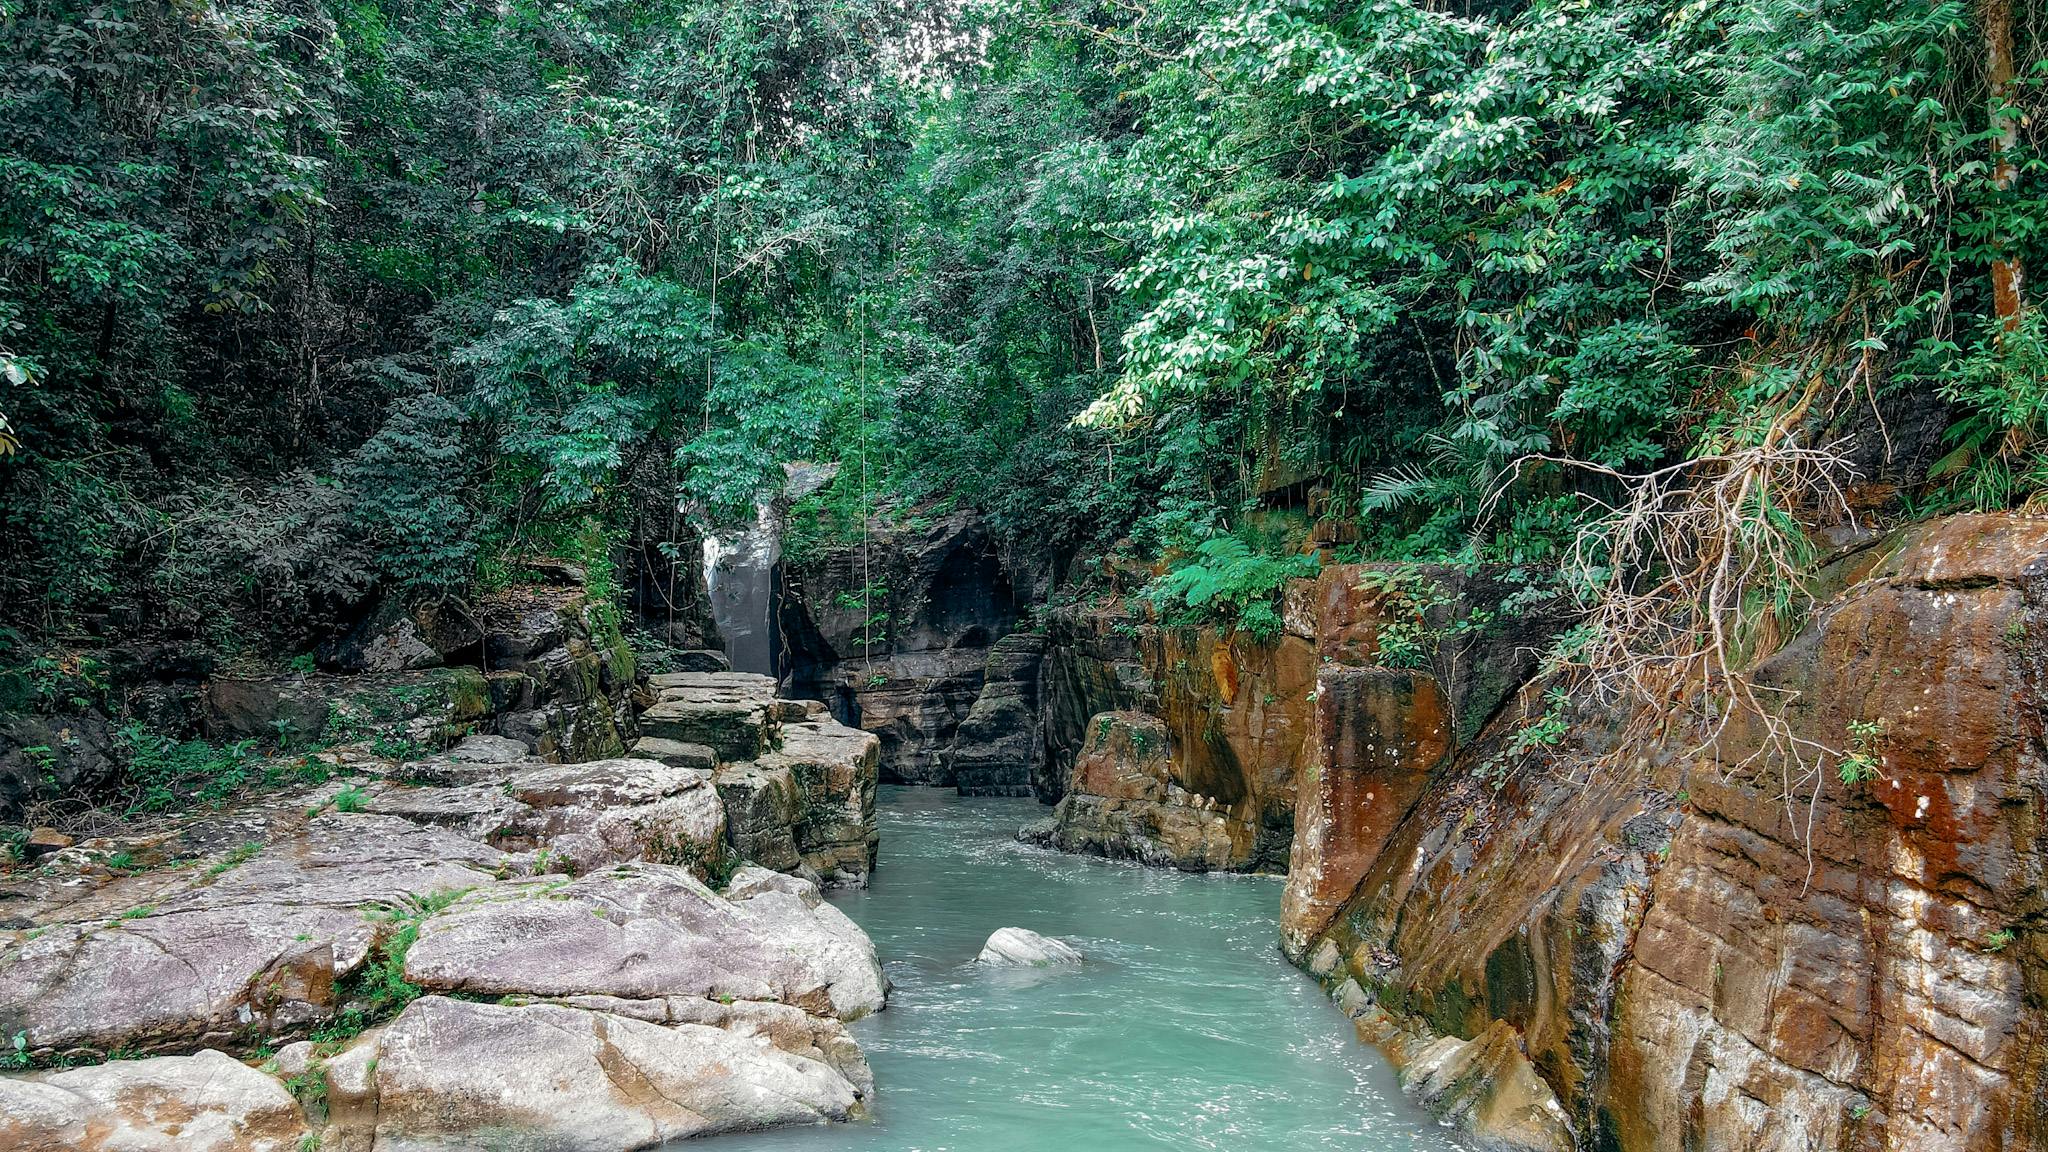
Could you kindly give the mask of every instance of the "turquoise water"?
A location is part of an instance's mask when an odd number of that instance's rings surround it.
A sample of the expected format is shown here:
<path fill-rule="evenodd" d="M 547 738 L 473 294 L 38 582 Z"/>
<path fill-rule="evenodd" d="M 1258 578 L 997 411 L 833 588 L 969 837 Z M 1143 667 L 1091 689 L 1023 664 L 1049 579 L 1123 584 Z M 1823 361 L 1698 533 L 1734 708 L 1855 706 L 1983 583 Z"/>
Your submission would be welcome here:
<path fill-rule="evenodd" d="M 1121 1152 L 1125 1150 L 1440 1152 L 1454 1147 L 1435 1124 L 1400 1097 L 1391 1072 L 1306 976 L 1286 964 L 1275 947 L 1280 881 L 1271 877 L 1193 876 L 1052 853 L 1015 843 L 1015 829 L 1046 811 L 1031 800 L 965 799 L 934 789 L 883 788 L 881 865 L 870 889 L 834 898 L 874 938 L 894 986 L 887 1011 L 853 1026 L 878 1079 L 872 1119 L 845 1126 L 718 1138 L 707 1147 L 718 1152 Z M 1079 972 L 984 971 L 971 963 L 989 932 L 1009 924 L 1067 938 L 1089 956 Z"/>

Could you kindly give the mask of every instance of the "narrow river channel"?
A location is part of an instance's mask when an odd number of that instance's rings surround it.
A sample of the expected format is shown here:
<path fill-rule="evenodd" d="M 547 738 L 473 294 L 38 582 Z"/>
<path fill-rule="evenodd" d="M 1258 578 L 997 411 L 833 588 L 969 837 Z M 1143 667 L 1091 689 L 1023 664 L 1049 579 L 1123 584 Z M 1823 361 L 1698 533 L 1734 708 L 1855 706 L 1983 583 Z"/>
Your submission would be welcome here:
<path fill-rule="evenodd" d="M 797 1130 L 713 1140 L 714 1152 L 1119 1152 L 1144 1149 L 1218 1149 L 1233 1152 L 1441 1152 L 1455 1147 L 1432 1121 L 1401 1098 L 1386 1063 L 1362 1044 L 1310 980 L 1286 964 L 1274 946 L 1281 881 L 1268 877 L 1187 875 L 1053 853 L 1014 842 L 1016 828 L 1046 812 L 1032 800 L 964 799 L 940 790 L 884 787 L 880 801 L 881 865 L 869 890 L 838 895 L 834 900 L 874 938 L 894 986 L 888 1010 L 854 1026 L 879 1082 L 872 1119 L 829 1131 Z M 1078 972 L 991 971 L 971 963 L 987 934 L 1009 924 L 1067 938 L 1088 955 Z"/>

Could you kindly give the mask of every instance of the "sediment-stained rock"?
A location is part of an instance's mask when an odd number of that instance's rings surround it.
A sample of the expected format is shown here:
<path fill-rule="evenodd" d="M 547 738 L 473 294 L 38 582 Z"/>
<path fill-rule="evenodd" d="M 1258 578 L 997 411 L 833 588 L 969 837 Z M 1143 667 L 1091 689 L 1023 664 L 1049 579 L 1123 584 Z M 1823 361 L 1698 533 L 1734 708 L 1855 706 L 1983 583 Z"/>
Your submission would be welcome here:
<path fill-rule="evenodd" d="M 776 685 L 771 677 L 745 673 L 668 673 L 651 678 L 650 685 L 657 694 L 656 702 L 640 715 L 640 729 L 647 735 L 665 740 L 709 746 L 722 761 L 752 760 L 768 750 L 772 732 Z"/>
<path fill-rule="evenodd" d="M 655 701 L 640 717 L 647 733 L 638 746 L 674 767 L 710 761 L 709 777 L 723 805 L 728 840 L 736 856 L 780 870 L 807 872 L 828 886 L 862 885 L 875 862 L 877 836 L 873 813 L 881 744 L 876 736 L 833 722 L 820 703 L 779 698 L 769 677 L 737 673 L 670 673 L 650 679 Z"/>
<path fill-rule="evenodd" d="M 755 770 L 771 776 L 787 771 L 794 794 L 797 818 L 791 833 L 803 867 L 813 871 L 826 886 L 860 886 L 876 864 L 879 841 L 874 809 L 879 771 L 880 742 L 873 736 L 827 720 L 782 724 L 779 748 L 755 761 Z"/>
<path fill-rule="evenodd" d="M 1519 1125 L 1487 1103 L 1489 1092 L 1524 1098 L 1517 1052 L 1561 1107 L 1570 1135 L 1570 1147 L 1652 1152 L 1712 1149 L 1973 1152 L 2048 1145 L 2048 1024 L 2042 1007 L 2048 967 L 2037 930 L 2048 871 L 2042 629 L 2048 617 L 2048 519 L 1968 515 L 1922 525 L 1836 561 L 1828 576 L 1842 590 L 1753 675 L 1784 707 L 1773 724 L 1811 752 L 1804 766 L 1777 759 L 1761 718 L 1739 710 L 1697 757 L 1692 733 L 1674 730 L 1661 752 L 1577 778 L 1548 766 L 1558 754 L 1597 756 L 1616 717 L 1581 709 L 1557 750 L 1514 748 L 1520 708 L 1417 780 L 1418 793 L 1389 833 L 1379 821 L 1301 821 L 1296 860 L 1329 859 L 1332 843 L 1353 854 L 1335 878 L 1303 871 L 1290 882 L 1287 946 L 1394 1055 L 1414 1091 L 1485 1139 L 1512 1140 Z M 1853 750 L 1876 775 L 1845 785 L 1837 761 Z M 1354 625 L 1352 659 L 1373 659 Z M 1313 879 L 1328 891 L 1315 900 L 1296 897 Z"/>
<path fill-rule="evenodd" d="M 1308 947 L 1350 899 L 1426 783 L 1451 749 L 1449 722 L 1441 692 L 1432 676 L 1409 670 L 1331 665 L 1323 667 L 1316 681 L 1316 727 L 1301 774 L 1289 874 L 1281 905 L 1282 946 L 1296 961 L 1305 957 Z"/>
<path fill-rule="evenodd" d="M 312 1134 L 298 1103 L 279 1081 L 214 1050 L 191 1055 L 116 1061 L 101 1065 L 0 1078 L 0 1146 L 15 1152 L 300 1152 Z"/>
<path fill-rule="evenodd" d="M 1232 821 L 1225 806 L 1184 786 L 1163 722 L 1142 712 L 1113 712 L 1096 717 L 1067 794 L 1055 808 L 1052 826 L 1043 834 L 1050 846 L 1063 850 L 1195 871 L 1225 870 L 1249 856 L 1251 838 L 1241 824 Z"/>

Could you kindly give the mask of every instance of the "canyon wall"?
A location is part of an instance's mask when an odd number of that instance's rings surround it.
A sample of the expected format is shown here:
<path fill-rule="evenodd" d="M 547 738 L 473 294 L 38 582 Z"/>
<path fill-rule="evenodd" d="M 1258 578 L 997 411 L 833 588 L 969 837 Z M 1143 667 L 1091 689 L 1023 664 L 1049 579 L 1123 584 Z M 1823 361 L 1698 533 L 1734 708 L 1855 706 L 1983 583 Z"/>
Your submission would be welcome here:
<path fill-rule="evenodd" d="M 1010 573 L 976 514 L 963 509 L 878 527 L 867 541 L 783 567 L 777 602 L 777 625 L 783 651 L 779 665 L 789 695 L 825 701 L 840 722 L 875 734 L 881 742 L 881 773 L 886 782 L 953 785 L 956 772 L 949 758 L 958 731 L 979 698 L 996 643 L 1016 629 L 1021 607 Z"/>
<path fill-rule="evenodd" d="M 2048 860 L 2043 678 L 2048 672 L 2048 519 L 1958 515 L 1859 543 L 1823 572 L 1824 603 L 1753 676 L 1783 707 L 1775 723 L 1817 755 L 1799 770 L 1772 759 L 1761 719 L 1738 712 L 1714 740 L 1670 726 L 1661 741 L 1626 764 L 1605 756 L 1626 713 L 1568 700 L 1569 724 L 1533 740 L 1526 726 L 1553 707 L 1531 676 L 1561 621 L 1495 611 L 1507 592 L 1489 574 L 1427 569 L 1404 584 L 1365 568 L 1335 567 L 1287 592 L 1284 637 L 1264 646 L 1204 629 L 1159 630 L 1111 602 L 1046 616 L 1031 781 L 1055 812 L 1024 835 L 1057 847 L 1185 868 L 1277 869 L 1288 845 L 1281 945 L 1396 1062 L 1408 1091 L 1487 1148 L 1636 1152 L 1844 1150 L 1903 1152 L 2048 1147 Z M 1842 781 L 1842 754 L 1853 752 L 1868 779 Z"/>

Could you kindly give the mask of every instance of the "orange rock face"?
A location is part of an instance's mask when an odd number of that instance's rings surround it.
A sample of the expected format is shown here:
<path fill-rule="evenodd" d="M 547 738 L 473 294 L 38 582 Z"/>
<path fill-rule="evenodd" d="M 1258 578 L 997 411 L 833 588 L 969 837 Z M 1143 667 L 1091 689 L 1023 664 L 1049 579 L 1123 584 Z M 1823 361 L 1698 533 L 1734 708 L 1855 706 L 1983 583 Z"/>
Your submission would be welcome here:
<path fill-rule="evenodd" d="M 1321 933 L 1354 893 L 1450 748 L 1449 727 L 1443 697 L 1433 677 L 1412 671 L 1330 665 L 1317 677 L 1317 724 L 1299 787 L 1295 834 L 1281 916 L 1283 948 L 1296 960 L 1305 957 L 1309 942 Z"/>
<path fill-rule="evenodd" d="M 2048 636 L 2048 519 L 1967 515 L 1920 526 L 1836 565 L 1853 582 L 1755 673 L 1782 703 L 1777 729 L 1806 755 L 1788 762 L 1761 719 L 1739 713 L 1702 757 L 1680 736 L 1644 761 L 1581 777 L 1504 755 L 1511 716 L 1431 764 L 1419 732 L 1444 708 L 1421 692 L 1404 720 L 1380 671 L 1324 667 L 1312 779 L 1303 780 L 1284 941 L 1401 1060 L 1446 1037 L 1522 1053 L 1569 1117 L 1570 1143 L 1508 1145 L 1683 1152 L 1699 1149 L 1975 1152 L 2048 1146 L 2048 771 L 2042 736 Z M 1326 587 L 1321 610 L 1348 614 L 1324 635 L 1326 654 L 1356 658 L 1372 629 Z M 1569 744 L 1597 754 L 1603 717 L 1579 713 Z M 1384 753 L 1386 732 L 1408 732 L 1419 752 L 1405 766 Z M 1839 772 L 1844 753 L 1875 776 L 1845 785 Z M 1483 1126 L 1485 1110 L 1466 1110 L 1459 1121 Z M 1405 815 L 1377 806 L 1388 792 Z"/>
<path fill-rule="evenodd" d="M 1785 715 L 1797 734 L 1846 749 L 1858 724 L 1876 777 L 1847 786 L 1827 767 L 1786 803 L 1780 762 L 1762 754 L 1764 726 L 1745 718 L 1687 778 L 1696 814 L 1681 829 L 1655 888 L 1617 1004 L 1614 1094 L 1642 1105 L 1615 1113 L 1624 1148 L 1674 1151 L 1750 1132 L 1762 1147 L 1967 1150 L 2048 1147 L 2048 1099 L 2042 1095 L 2044 1004 L 2048 967 L 2040 935 L 2048 865 L 2042 822 L 2048 790 L 2041 745 L 2044 576 L 2048 576 L 2048 521 L 1969 515 L 1914 529 L 1873 571 L 1760 670 L 1761 681 L 1794 694 Z"/>

